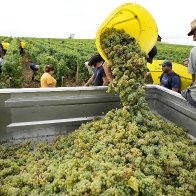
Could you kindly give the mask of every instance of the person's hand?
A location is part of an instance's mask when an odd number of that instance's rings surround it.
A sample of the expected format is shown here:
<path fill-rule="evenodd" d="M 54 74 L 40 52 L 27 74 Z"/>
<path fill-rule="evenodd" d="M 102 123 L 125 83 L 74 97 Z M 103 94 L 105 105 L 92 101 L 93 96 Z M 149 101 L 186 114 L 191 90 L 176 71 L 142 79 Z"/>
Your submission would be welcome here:
<path fill-rule="evenodd" d="M 146 75 L 147 76 L 151 75 L 151 73 L 149 72 L 147 72 Z"/>
<path fill-rule="evenodd" d="M 190 87 L 191 87 L 196 85 L 196 81 L 195 81 L 191 83 Z"/>
<path fill-rule="evenodd" d="M 183 61 L 183 65 L 187 67 L 189 63 L 189 59 L 188 58 Z"/>
<path fill-rule="evenodd" d="M 111 85 L 114 89 L 114 84 L 112 83 L 111 84 Z"/>

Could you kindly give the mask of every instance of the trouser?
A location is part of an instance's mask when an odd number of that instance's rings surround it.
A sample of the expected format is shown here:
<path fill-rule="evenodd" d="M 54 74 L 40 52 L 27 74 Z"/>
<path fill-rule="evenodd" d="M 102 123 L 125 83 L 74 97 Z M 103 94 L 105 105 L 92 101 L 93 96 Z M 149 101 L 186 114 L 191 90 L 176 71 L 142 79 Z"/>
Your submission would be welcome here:
<path fill-rule="evenodd" d="M 35 79 L 35 76 L 38 74 L 36 72 L 32 71 L 32 81 L 36 80 Z"/>
<path fill-rule="evenodd" d="M 183 97 L 187 100 L 190 105 L 196 108 L 196 103 L 193 99 L 191 95 L 191 91 L 188 89 L 185 90 L 181 92 L 183 93 L 181 93 Z"/>

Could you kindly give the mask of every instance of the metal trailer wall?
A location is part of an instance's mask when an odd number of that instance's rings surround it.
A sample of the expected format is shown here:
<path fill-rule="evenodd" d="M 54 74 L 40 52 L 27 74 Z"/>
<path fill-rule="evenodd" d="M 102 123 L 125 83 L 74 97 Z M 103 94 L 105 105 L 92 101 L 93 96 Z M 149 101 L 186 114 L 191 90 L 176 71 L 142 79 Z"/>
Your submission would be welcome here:
<path fill-rule="evenodd" d="M 118 95 L 106 93 L 107 87 L 64 87 L 66 88 L 28 89 L 0 89 L 0 141 L 16 139 L 30 138 L 44 136 L 49 136 L 61 134 L 66 134 L 67 132 L 72 131 L 79 127 L 83 123 L 87 122 L 98 116 L 102 117 L 110 110 L 114 108 L 119 108 L 120 104 Z M 161 115 L 167 120 L 171 121 L 179 125 L 187 128 L 192 136 L 196 137 L 196 109 L 191 107 L 181 95 L 164 88 L 157 85 L 148 85 L 146 89 L 146 99 L 152 111 Z"/>
<path fill-rule="evenodd" d="M 146 99 L 151 110 L 155 113 L 157 113 L 165 119 L 172 122 L 181 127 L 188 129 L 188 133 L 195 138 L 196 138 L 196 108 L 192 107 L 180 94 L 165 88 L 158 85 L 147 85 L 146 92 Z"/>
<path fill-rule="evenodd" d="M 119 108 L 120 104 L 118 95 L 106 93 L 106 88 L 100 87 L 68 87 L 66 88 L 51 88 L 43 89 L 39 88 L 31 89 L 10 89 L 0 90 L 0 140 L 7 140 L 29 138 L 43 136 L 49 136 L 53 135 L 64 134 L 77 128 L 82 124 L 91 120 L 98 116 L 103 117 L 105 113 L 114 108 Z"/>

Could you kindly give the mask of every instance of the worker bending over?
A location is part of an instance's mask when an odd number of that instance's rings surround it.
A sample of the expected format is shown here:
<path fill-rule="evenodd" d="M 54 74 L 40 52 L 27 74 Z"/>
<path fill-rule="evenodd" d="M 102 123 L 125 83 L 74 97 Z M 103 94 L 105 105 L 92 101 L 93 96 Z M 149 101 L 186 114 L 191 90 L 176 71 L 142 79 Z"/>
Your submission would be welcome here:
<path fill-rule="evenodd" d="M 32 81 L 36 80 L 35 79 L 35 77 L 38 73 L 39 69 L 39 65 L 32 63 L 30 64 L 30 68 L 32 71 Z"/>

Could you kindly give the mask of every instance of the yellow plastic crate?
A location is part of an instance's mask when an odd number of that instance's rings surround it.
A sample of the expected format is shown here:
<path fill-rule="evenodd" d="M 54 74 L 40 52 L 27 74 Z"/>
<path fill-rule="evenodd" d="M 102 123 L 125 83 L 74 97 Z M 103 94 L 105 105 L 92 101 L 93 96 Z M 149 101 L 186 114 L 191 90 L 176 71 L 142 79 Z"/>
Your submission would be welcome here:
<path fill-rule="evenodd" d="M 9 48 L 9 43 L 5 42 L 2 42 L 3 49 L 6 50 Z"/>
<path fill-rule="evenodd" d="M 180 76 L 181 84 L 181 90 L 183 90 L 190 86 L 192 82 L 192 78 L 191 74 L 188 73 L 188 69 L 187 67 L 180 64 L 174 63 L 172 63 L 172 68 L 176 74 L 178 74 Z M 160 77 L 162 73 L 162 66 L 160 64 L 164 61 L 162 60 L 153 60 L 153 62 L 152 64 L 148 63 L 147 66 L 151 74 L 153 81 L 154 84 L 160 84 Z"/>
<path fill-rule="evenodd" d="M 24 49 L 26 47 L 26 43 L 22 41 L 21 42 L 21 47 Z"/>
<path fill-rule="evenodd" d="M 141 49 L 148 54 L 149 52 L 155 44 L 157 40 L 158 35 L 158 31 L 157 26 L 155 21 L 151 15 L 146 9 L 141 6 L 137 4 L 129 3 L 127 3 L 122 5 L 112 12 L 106 19 L 99 28 L 96 35 L 96 44 L 98 51 L 105 61 L 109 61 L 108 60 L 101 46 L 100 38 L 102 33 L 107 29 L 105 28 L 111 28 L 122 29 L 132 37 L 133 37 L 137 40 L 140 45 Z"/>

